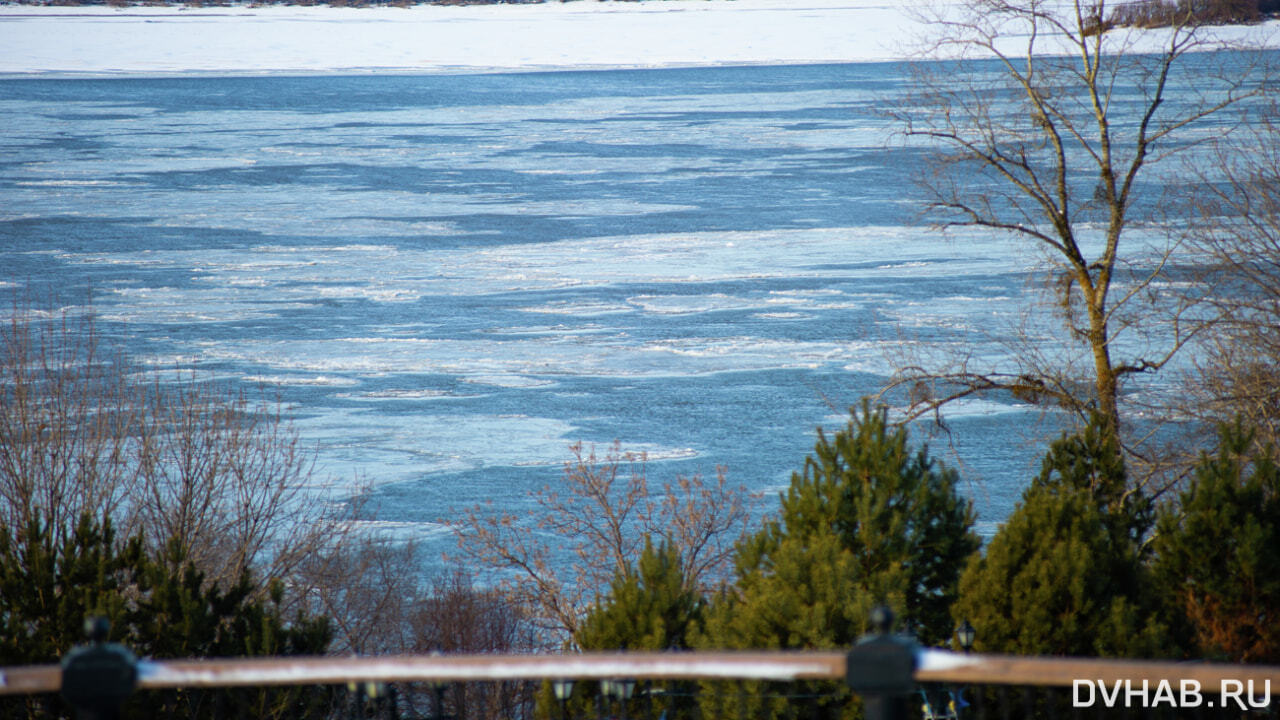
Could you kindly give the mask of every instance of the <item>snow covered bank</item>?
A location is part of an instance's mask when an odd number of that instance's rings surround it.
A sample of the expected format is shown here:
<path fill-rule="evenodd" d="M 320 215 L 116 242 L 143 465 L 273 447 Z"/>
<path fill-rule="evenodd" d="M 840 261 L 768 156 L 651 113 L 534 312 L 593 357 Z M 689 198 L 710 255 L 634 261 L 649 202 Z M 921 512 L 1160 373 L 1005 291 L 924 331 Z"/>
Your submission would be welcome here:
<path fill-rule="evenodd" d="M 245 5 L 221 8 L 151 7 L 45 7 L 0 5 L 0 73 L 80 73 L 433 72 L 516 69 L 849 62 L 899 59 L 907 55 L 910 39 L 922 36 L 926 30 L 905 8 L 925 0 L 652 0 L 642 3 L 585 1 L 519 5 L 419 6 L 408 8 L 256 7 Z M 1276 35 L 1277 22 L 1261 28 L 1229 28 L 1227 34 Z"/>
<path fill-rule="evenodd" d="M 0 6 L 0 73 L 148 73 L 189 71 L 244 72 L 404 71 L 767 63 L 840 62 L 892 58 L 901 54 L 892 41 L 912 22 L 893 0 L 668 0 L 641 3 L 589 2 L 471 6 L 417 6 L 410 8 L 251 7 L 209 8 L 133 8 Z"/>

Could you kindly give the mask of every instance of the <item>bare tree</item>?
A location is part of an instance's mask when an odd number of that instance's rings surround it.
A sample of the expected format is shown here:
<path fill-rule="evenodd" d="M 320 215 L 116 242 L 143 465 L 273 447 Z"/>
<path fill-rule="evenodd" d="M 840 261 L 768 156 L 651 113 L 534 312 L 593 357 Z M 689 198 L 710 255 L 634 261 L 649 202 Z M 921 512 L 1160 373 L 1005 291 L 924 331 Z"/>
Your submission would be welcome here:
<path fill-rule="evenodd" d="M 424 586 L 422 598 L 409 617 L 413 632 L 413 651 L 420 653 L 440 652 L 470 654 L 528 652 L 537 646 L 536 632 L 524 610 L 513 604 L 505 594 L 496 590 L 474 587 L 469 573 L 459 568 L 435 577 Z M 537 683 L 524 679 L 483 683 L 456 684 L 441 696 L 451 716 L 483 719 L 524 718 L 532 716 Z"/>
<path fill-rule="evenodd" d="M 142 404 L 132 391 L 122 357 L 103 352 L 93 324 L 63 312 L 46 313 L 16 308 L 10 320 L 0 330 L 0 477 L 0 521 L 9 528 L 24 528 L 35 519 L 62 541 L 84 509 L 98 509 L 113 516 L 139 483 L 139 469 L 129 461 L 135 445 L 131 439 L 142 422 Z"/>
<path fill-rule="evenodd" d="M 1255 441 L 1259 446 L 1280 445 L 1280 129 L 1275 125 L 1276 109 L 1272 106 L 1263 121 L 1256 124 L 1253 132 L 1233 137 L 1229 148 L 1219 150 L 1219 165 L 1226 170 L 1222 182 L 1210 183 L 1196 204 L 1198 218 L 1190 230 L 1205 285 L 1212 288 L 1209 302 L 1216 312 L 1213 324 L 1197 348 L 1195 372 L 1189 376 L 1184 411 L 1211 424 L 1240 418 L 1256 432 Z"/>
<path fill-rule="evenodd" d="M 1122 392 L 1127 380 L 1162 369 L 1202 326 L 1193 296 L 1168 292 L 1163 282 L 1177 262 L 1178 239 L 1160 229 L 1165 214 L 1186 203 L 1184 178 L 1173 178 L 1170 156 L 1197 151 L 1205 139 L 1228 132 L 1225 112 L 1262 94 L 1266 78 L 1258 55 L 1199 52 L 1225 48 L 1195 17 L 1183 16 L 1161 31 L 1114 27 L 1106 0 L 968 0 L 958 7 L 949 6 L 931 19 L 939 33 L 924 55 L 947 62 L 917 63 L 912 95 L 896 113 L 908 141 L 921 144 L 931 159 L 923 178 L 930 212 L 940 228 L 1011 237 L 1042 257 L 1050 310 L 1063 326 L 1056 333 L 1041 315 L 1019 333 L 1006 357 L 995 361 L 967 357 L 900 368 L 884 392 L 906 392 L 912 418 L 937 411 L 953 400 L 987 392 L 1001 392 L 1066 409 L 1083 419 L 1097 412 L 1135 453 L 1142 439 L 1122 432 Z"/>
<path fill-rule="evenodd" d="M 189 372 L 168 372 L 140 367 L 117 349 L 105 349 L 92 316 L 65 311 L 45 312 L 19 306 L 0 330 L 0 523 L 16 533 L 35 520 L 60 542 L 83 512 L 110 518 L 123 535 L 141 534 L 155 550 L 176 538 L 187 547 L 191 559 L 211 583 L 230 584 L 251 568 L 262 582 L 291 576 L 307 555 L 331 541 L 339 526 L 337 513 L 308 485 L 313 461 L 275 402 L 254 399 Z"/>
<path fill-rule="evenodd" d="M 193 561 L 218 582 L 233 580 L 250 568 L 271 577 L 289 577 L 309 554 L 330 542 L 339 529 L 337 512 L 306 487 L 312 475 L 312 456 L 282 414 L 278 403 L 252 399 L 242 391 L 231 391 L 189 373 L 152 378 L 146 417 L 137 434 L 135 460 L 143 479 L 130 504 L 133 519 L 153 543 L 180 537 L 189 545 Z"/>
<path fill-rule="evenodd" d="M 121 536 L 141 535 L 156 557 L 176 538 L 209 582 L 232 586 L 250 569 L 265 594 L 274 579 L 284 580 L 286 604 L 329 619 L 335 632 L 330 651 L 366 654 L 404 653 L 432 649 L 481 652 L 532 647 L 532 633 L 523 613 L 494 591 L 473 589 L 457 577 L 426 583 L 417 546 L 364 532 L 354 520 L 363 514 L 359 502 L 332 503 L 312 481 L 313 454 L 305 448 L 277 402 L 234 390 L 191 371 L 165 371 L 138 365 L 102 340 L 91 314 L 71 311 L 46 312 L 18 307 L 0 330 L 0 534 L 20 535 L 34 522 L 61 545 L 84 512 L 111 521 Z M 468 690 L 456 699 L 493 717 L 527 716 L 532 690 L 523 684 Z"/>
<path fill-rule="evenodd" d="M 310 554 L 302 563 L 297 576 L 309 613 L 328 617 L 334 630 L 331 653 L 366 655 L 407 653 L 414 650 L 417 632 L 412 618 L 424 600 L 421 571 L 422 561 L 417 544 L 348 529 L 332 542 Z"/>
<path fill-rule="evenodd" d="M 543 630 L 572 637 L 584 612 L 608 586 L 617 569 L 628 567 L 640 554 L 646 537 L 664 539 L 681 550 L 684 576 L 700 590 L 709 590 L 729 579 L 735 542 L 745 534 L 749 517 L 744 488 L 730 486 L 722 467 L 712 481 L 701 476 L 682 477 L 651 494 L 644 467 L 644 456 L 623 453 L 616 443 L 603 459 L 580 444 L 571 447 L 574 459 L 565 466 L 563 492 L 545 488 L 532 495 L 538 509 L 525 516 L 493 512 L 485 506 L 470 509 L 456 527 L 461 555 L 503 573 L 497 585 L 516 605 L 527 609 Z"/>

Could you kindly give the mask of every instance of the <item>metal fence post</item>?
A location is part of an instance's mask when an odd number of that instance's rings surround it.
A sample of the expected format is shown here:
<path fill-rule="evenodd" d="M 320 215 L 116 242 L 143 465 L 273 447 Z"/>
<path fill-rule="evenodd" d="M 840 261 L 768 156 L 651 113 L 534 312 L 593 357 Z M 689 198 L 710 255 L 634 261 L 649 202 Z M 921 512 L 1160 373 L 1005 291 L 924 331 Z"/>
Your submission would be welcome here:
<path fill-rule="evenodd" d="M 848 654 L 846 664 L 846 681 L 849 687 L 863 698 L 866 720 L 907 720 L 907 696 L 915 686 L 914 676 L 917 646 L 913 640 L 891 634 L 893 614 L 886 606 L 874 608 L 871 615 L 872 633 L 864 636 Z"/>
<path fill-rule="evenodd" d="M 63 657 L 61 673 L 61 695 L 75 707 L 81 720 L 115 720 L 120 717 L 120 707 L 137 685 L 137 659 L 124 645 L 106 642 L 111 626 L 106 619 L 100 617 L 86 620 L 86 630 L 93 644 L 74 648 Z"/>
<path fill-rule="evenodd" d="M 389 684 L 387 688 L 387 696 L 388 717 L 391 720 L 399 720 L 399 695 L 397 687 L 393 684 Z"/>

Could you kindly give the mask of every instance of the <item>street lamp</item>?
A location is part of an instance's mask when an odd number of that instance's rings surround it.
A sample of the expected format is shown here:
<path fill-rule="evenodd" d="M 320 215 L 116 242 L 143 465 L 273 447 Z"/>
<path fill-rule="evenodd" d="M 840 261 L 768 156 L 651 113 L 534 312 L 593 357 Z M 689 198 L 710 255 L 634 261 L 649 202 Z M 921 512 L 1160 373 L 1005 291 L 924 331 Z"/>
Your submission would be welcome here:
<path fill-rule="evenodd" d="M 355 715 L 363 715 L 368 713 L 371 705 L 375 710 L 382 703 L 386 702 L 387 692 L 387 687 L 384 683 L 368 682 L 359 683 L 349 680 L 347 687 L 351 700 L 351 712 Z M 390 702 L 394 704 L 394 699 Z"/>
<path fill-rule="evenodd" d="M 560 703 L 562 712 L 561 715 L 562 720 L 567 720 L 567 701 L 571 698 L 574 685 L 574 680 L 570 679 L 559 679 L 552 682 L 552 686 L 555 697 Z"/>
<path fill-rule="evenodd" d="M 956 639 L 964 653 L 968 655 L 972 650 L 976 637 L 976 630 L 967 619 L 963 619 L 961 623 L 955 630 Z M 958 717 L 962 708 L 966 707 L 970 704 L 965 701 L 963 695 L 965 688 L 961 687 L 951 692 L 953 711 L 953 715 Z M 980 691 L 975 697 L 977 716 L 982 716 L 982 695 Z"/>
<path fill-rule="evenodd" d="M 966 618 L 956 629 L 956 637 L 964 653 L 967 654 L 971 651 L 975 641 L 976 631 Z"/>

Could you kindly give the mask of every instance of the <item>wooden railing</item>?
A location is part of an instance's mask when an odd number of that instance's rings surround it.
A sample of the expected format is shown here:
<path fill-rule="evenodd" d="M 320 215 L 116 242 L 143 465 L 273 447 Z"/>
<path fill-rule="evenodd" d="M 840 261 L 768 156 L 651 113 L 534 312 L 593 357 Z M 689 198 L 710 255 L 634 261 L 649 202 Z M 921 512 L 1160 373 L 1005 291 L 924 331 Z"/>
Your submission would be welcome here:
<path fill-rule="evenodd" d="M 136 689 L 144 689 L 303 685 L 337 685 L 353 683 L 458 683 L 487 681 L 627 678 L 657 680 L 727 680 L 740 679 L 782 681 L 844 679 L 865 698 L 877 695 L 904 695 L 906 690 L 861 677 L 867 667 L 875 671 L 892 665 L 883 655 L 890 642 L 877 650 L 860 645 L 848 652 L 835 651 L 612 653 L 517 655 L 449 655 L 369 657 L 319 657 L 143 661 L 136 662 Z M 1206 697 L 1248 689 L 1250 696 L 1280 688 L 1280 667 L 1086 658 L 1024 657 L 959 653 L 906 646 L 911 667 L 907 684 L 938 683 L 947 685 L 1065 687 L 1089 684 L 1096 688 L 1143 687 L 1155 692 L 1162 682 L 1177 692 L 1192 686 Z M 63 689 L 63 666 L 44 665 L 0 668 L 0 695 L 51 693 Z M 903 717 L 889 705 L 878 710 L 869 702 L 868 716 Z"/>

